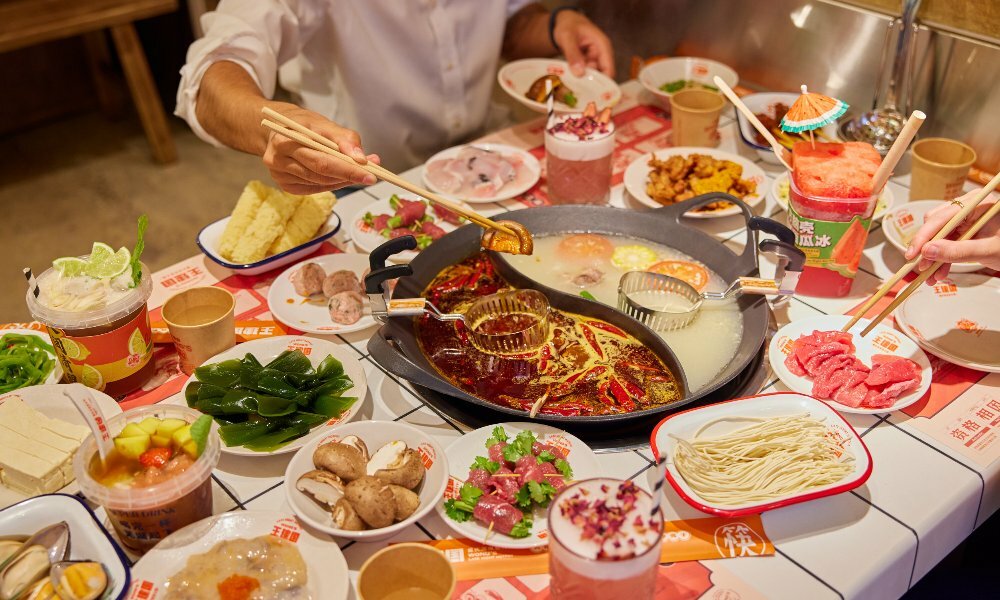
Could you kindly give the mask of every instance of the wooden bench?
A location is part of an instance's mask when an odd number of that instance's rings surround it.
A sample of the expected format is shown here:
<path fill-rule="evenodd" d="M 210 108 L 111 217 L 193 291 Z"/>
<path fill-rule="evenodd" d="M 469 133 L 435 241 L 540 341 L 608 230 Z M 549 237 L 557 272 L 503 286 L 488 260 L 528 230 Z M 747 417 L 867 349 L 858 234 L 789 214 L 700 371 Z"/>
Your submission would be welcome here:
<path fill-rule="evenodd" d="M 168 127 L 165 113 L 152 78 L 146 57 L 133 25 L 134 21 L 172 12 L 177 9 L 177 0 L 0 0 L 0 53 L 53 40 L 97 32 L 105 29 L 109 30 L 154 159 L 160 163 L 171 163 L 177 159 L 176 148 Z"/>

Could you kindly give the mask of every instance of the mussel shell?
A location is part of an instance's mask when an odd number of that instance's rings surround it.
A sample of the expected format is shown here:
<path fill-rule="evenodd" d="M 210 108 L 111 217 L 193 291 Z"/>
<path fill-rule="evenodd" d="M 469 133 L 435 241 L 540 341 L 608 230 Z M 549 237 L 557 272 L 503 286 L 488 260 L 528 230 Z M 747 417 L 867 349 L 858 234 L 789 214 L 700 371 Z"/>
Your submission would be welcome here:
<path fill-rule="evenodd" d="M 45 547 L 38 545 L 33 545 L 21 551 L 0 573 L 0 600 L 13 600 L 31 586 L 40 580 L 45 578 L 49 571 L 51 566 L 48 553 Z"/>
<path fill-rule="evenodd" d="M 50 580 L 46 578 L 33 585 L 19 600 L 60 600 Z"/>
<path fill-rule="evenodd" d="M 23 547 L 23 542 L 21 541 L 10 539 L 0 540 L 0 569 L 2 569 L 6 562 L 16 554 Z"/>
<path fill-rule="evenodd" d="M 61 600 L 96 600 L 102 597 L 110 583 L 110 577 L 105 566 L 101 563 L 90 561 L 63 561 L 52 566 L 49 579 Z M 85 584 L 86 590 L 74 590 L 70 580 L 74 580 L 79 584 Z"/>

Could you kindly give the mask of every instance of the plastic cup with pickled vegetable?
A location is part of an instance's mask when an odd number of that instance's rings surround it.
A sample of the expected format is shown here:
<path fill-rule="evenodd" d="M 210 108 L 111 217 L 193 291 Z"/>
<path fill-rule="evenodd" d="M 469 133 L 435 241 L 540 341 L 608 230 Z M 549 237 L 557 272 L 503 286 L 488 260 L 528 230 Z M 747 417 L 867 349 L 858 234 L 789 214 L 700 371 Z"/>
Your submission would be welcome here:
<path fill-rule="evenodd" d="M 162 405 L 133 409 L 107 421 L 108 432 L 113 436 L 114 448 L 103 463 L 99 457 L 95 438 L 91 436 L 81 445 L 74 459 L 74 472 L 81 489 L 88 498 L 104 507 L 121 542 L 130 549 L 142 554 L 172 532 L 212 515 L 211 474 L 220 456 L 219 439 L 209 435 L 212 419 L 186 407 L 171 405 Z"/>

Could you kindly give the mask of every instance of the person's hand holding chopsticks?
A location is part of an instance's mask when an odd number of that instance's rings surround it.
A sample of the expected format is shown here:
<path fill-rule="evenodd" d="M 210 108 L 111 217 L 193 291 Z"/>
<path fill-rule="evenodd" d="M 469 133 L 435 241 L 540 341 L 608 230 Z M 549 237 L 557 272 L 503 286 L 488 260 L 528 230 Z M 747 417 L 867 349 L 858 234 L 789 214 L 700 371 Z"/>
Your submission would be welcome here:
<path fill-rule="evenodd" d="M 922 271 L 930 267 L 933 262 L 942 261 L 946 263 L 926 281 L 929 285 L 947 277 L 950 263 L 967 262 L 980 264 L 993 269 L 1000 270 L 1000 216 L 992 218 L 971 240 L 957 241 L 944 239 L 928 242 L 961 208 L 962 203 L 967 201 L 977 192 L 973 191 L 927 213 L 924 224 L 914 236 L 905 254 L 906 260 L 911 260 L 919 254 L 923 257 L 917 268 Z M 952 234 L 956 237 L 961 236 L 995 203 L 988 200 L 980 204 Z"/>
<path fill-rule="evenodd" d="M 329 191 L 352 185 L 370 185 L 376 182 L 376 177 L 359 167 L 304 146 L 298 142 L 271 130 L 262 159 L 274 180 L 284 191 L 294 194 L 305 195 Z M 363 151 L 359 134 L 353 130 L 342 127 L 315 112 L 296 107 L 283 109 L 282 113 L 336 143 L 342 152 L 363 164 L 369 161 L 379 165 L 380 159 L 376 154 L 366 155 Z"/>

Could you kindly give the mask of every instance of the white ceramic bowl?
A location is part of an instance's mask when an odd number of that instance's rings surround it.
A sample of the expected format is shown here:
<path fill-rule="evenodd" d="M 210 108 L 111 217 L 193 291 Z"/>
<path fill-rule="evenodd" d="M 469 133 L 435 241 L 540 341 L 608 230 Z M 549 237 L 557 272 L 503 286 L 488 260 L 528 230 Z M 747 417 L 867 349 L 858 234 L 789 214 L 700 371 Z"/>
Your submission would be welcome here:
<path fill-rule="evenodd" d="M 339 426 L 335 433 L 315 439 L 301 448 L 294 456 L 286 469 L 284 485 L 287 499 L 295 514 L 307 524 L 330 535 L 365 542 L 381 541 L 392 537 L 430 512 L 442 500 L 449 477 L 449 469 L 445 452 L 438 442 L 413 426 L 393 421 L 360 421 Z M 407 518 L 384 528 L 361 531 L 347 531 L 334 526 L 329 512 L 296 488 L 296 483 L 303 474 L 314 469 L 313 454 L 316 448 L 324 443 L 337 441 L 349 435 L 354 435 L 363 440 L 372 454 L 385 444 L 394 441 L 404 441 L 408 447 L 418 450 L 423 457 L 426 470 L 424 479 L 417 489 L 420 500 L 420 507 Z"/>
<path fill-rule="evenodd" d="M 502 89 L 515 100 L 532 110 L 544 114 L 547 110 L 547 104 L 528 99 L 525 95 L 534 81 L 547 74 L 556 74 L 575 94 L 578 101 L 575 107 L 570 107 L 558 102 L 554 102 L 554 112 L 558 114 L 581 112 L 588 102 L 594 102 L 599 108 L 616 105 L 621 98 L 621 91 L 616 82 L 597 70 L 587 68 L 583 77 L 577 77 L 572 74 L 567 63 L 562 60 L 534 58 L 514 61 L 506 64 L 498 72 L 497 79 Z"/>
<path fill-rule="evenodd" d="M 114 542 L 93 511 L 79 497 L 63 494 L 50 494 L 33 497 L 0 510 L 0 536 L 31 535 L 43 528 L 65 520 L 70 530 L 70 560 L 88 560 L 100 562 L 107 568 L 110 579 L 110 588 L 102 598 L 121 600 L 125 598 L 131 582 L 129 560 Z"/>
<path fill-rule="evenodd" d="M 731 68 L 721 63 L 708 59 L 693 57 L 674 57 L 655 61 L 643 67 L 639 73 L 638 78 L 641 84 L 652 94 L 656 97 L 663 107 L 669 109 L 672 93 L 663 91 L 660 88 L 663 84 L 683 79 L 697 81 L 714 87 L 713 78 L 718 75 L 731 88 L 736 86 L 739 80 L 737 73 Z"/>
<path fill-rule="evenodd" d="M 214 262 L 241 275 L 256 275 L 297 262 L 315 251 L 319 245 L 333 236 L 339 231 L 341 224 L 341 219 L 335 212 L 331 212 L 327 220 L 313 239 L 303 244 L 253 263 L 243 264 L 231 263 L 218 254 L 217 250 L 227 223 L 231 217 L 226 217 L 204 227 L 199 233 L 196 239 L 197 245 L 206 256 Z"/>
<path fill-rule="evenodd" d="M 801 95 L 796 93 L 774 92 L 776 93 L 760 93 L 750 94 L 741 98 L 744 104 L 755 114 L 765 113 L 773 114 L 772 108 L 777 102 L 789 106 Z M 756 130 L 749 121 L 740 111 L 736 111 L 741 137 L 746 145 L 754 148 L 761 159 L 767 163 L 777 165 L 781 164 L 769 145 L 756 143 Z M 823 134 L 834 140 L 839 140 L 836 123 L 820 128 Z M 825 141 L 817 136 L 817 141 Z M 790 134 L 793 138 L 798 137 L 794 134 Z"/>
<path fill-rule="evenodd" d="M 794 504 L 842 493 L 858 487 L 868 479 L 872 471 L 872 458 L 862 439 L 851 425 L 830 406 L 807 395 L 789 392 L 780 392 L 737 399 L 675 413 L 662 420 L 654 429 L 651 436 L 651 447 L 655 457 L 666 456 L 666 479 L 681 498 L 690 505 L 704 512 L 730 518 L 756 514 Z M 703 499 L 687 484 L 672 460 L 677 443 L 676 438 L 690 440 L 707 424 L 717 419 L 730 419 L 749 416 L 775 418 L 804 413 L 823 421 L 831 437 L 837 440 L 843 449 L 854 456 L 854 470 L 839 482 L 763 502 L 749 502 L 739 505 L 717 505 Z M 710 426 L 705 433 L 710 436 L 722 435 L 748 425 L 746 421 L 728 420 Z"/>

